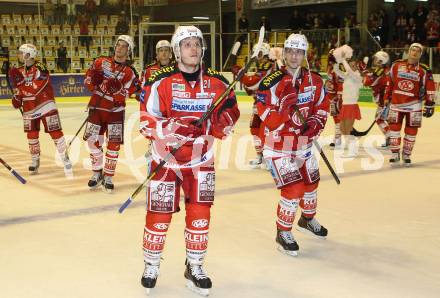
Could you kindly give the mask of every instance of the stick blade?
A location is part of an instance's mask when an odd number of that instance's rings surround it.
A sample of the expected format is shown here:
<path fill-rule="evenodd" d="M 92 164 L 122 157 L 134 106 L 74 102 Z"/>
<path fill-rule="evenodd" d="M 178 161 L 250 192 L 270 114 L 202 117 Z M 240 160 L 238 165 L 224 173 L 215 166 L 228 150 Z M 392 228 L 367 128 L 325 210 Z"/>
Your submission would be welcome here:
<path fill-rule="evenodd" d="M 256 48 L 254 53 L 252 53 L 251 59 L 257 57 L 263 43 L 265 34 L 265 28 L 263 25 L 260 29 L 259 34 L 259 36 Z"/>
<path fill-rule="evenodd" d="M 26 184 L 27 181 L 20 175 L 14 170 L 11 171 L 11 172 L 22 184 Z"/>
<path fill-rule="evenodd" d="M 121 206 L 118 211 L 121 215 L 122 213 L 131 203 L 133 199 L 131 198 L 133 197 L 129 197 Z"/>

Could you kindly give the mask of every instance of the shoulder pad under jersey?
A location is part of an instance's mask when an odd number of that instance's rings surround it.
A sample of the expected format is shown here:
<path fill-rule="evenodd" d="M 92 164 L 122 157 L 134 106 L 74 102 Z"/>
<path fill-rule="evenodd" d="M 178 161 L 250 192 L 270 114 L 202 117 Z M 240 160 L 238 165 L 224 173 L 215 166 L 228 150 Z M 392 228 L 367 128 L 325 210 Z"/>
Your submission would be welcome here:
<path fill-rule="evenodd" d="M 149 78 L 145 83 L 145 85 L 150 85 L 154 83 L 154 82 L 166 77 L 168 77 L 178 72 L 177 68 L 174 66 L 165 66 L 167 67 L 163 67 L 152 74 Z"/>
<path fill-rule="evenodd" d="M 41 62 L 37 62 L 35 65 L 35 66 L 39 71 L 44 72 L 50 72 L 46 69 L 48 68 L 42 63 Z"/>
<path fill-rule="evenodd" d="M 272 68 L 272 62 L 266 62 L 258 65 L 258 70 L 261 70 L 266 71 Z"/>
<path fill-rule="evenodd" d="M 385 69 L 380 67 L 378 67 L 374 69 L 373 72 L 374 75 L 379 77 L 380 76 L 384 73 Z"/>
<path fill-rule="evenodd" d="M 427 65 L 423 63 L 420 63 L 420 67 L 425 70 L 427 71 L 431 71 L 430 67 Z"/>
<path fill-rule="evenodd" d="M 144 69 L 150 68 L 151 67 L 157 64 L 157 62 L 152 62 L 152 63 L 145 65 Z"/>
<path fill-rule="evenodd" d="M 265 77 L 262 81 L 259 86 L 259 90 L 266 90 L 271 88 L 283 78 L 285 74 L 283 71 L 278 70 Z"/>
<path fill-rule="evenodd" d="M 127 65 L 133 72 L 137 78 L 138 76 L 139 78 L 139 75 L 137 71 L 133 65 Z"/>
<path fill-rule="evenodd" d="M 207 68 L 205 72 L 205 74 L 211 77 L 217 78 L 218 79 L 225 83 L 227 85 L 229 85 L 229 81 L 219 72 L 213 69 L 209 68 Z"/>

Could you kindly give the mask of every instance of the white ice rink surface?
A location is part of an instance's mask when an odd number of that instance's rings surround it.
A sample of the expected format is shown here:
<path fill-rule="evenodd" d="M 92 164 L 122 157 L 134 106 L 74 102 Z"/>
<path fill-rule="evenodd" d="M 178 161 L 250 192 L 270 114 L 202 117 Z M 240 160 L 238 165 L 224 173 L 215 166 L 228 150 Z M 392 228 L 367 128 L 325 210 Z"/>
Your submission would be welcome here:
<path fill-rule="evenodd" d="M 209 247 L 206 268 L 213 281 L 211 297 L 339 297 L 440 297 L 440 133 L 440 112 L 424 122 L 415 146 L 412 168 L 390 168 L 387 162 L 389 154 L 373 150 L 372 140 L 383 141 L 376 126 L 369 137 L 359 140 L 367 149 L 361 149 L 359 158 L 342 162 L 337 158 L 342 183 L 338 187 L 321 161 L 322 179 L 318 194 L 318 220 L 329 229 L 328 240 L 319 240 L 293 230 L 300 247 L 299 257 L 293 258 L 277 252 L 275 241 L 275 213 L 279 195 L 268 172 L 261 170 L 244 170 L 242 162 L 254 156 L 249 138 L 239 139 L 247 134 L 251 108 L 248 102 L 240 103 L 242 115 L 233 138 L 228 170 L 223 163 L 217 173 L 216 200 L 212 212 Z M 145 149 L 145 141 L 137 138 L 136 104 L 129 104 L 126 122 L 135 126 L 126 132 L 126 144 L 121 152 L 115 180 L 116 191 L 110 195 L 99 190 L 92 192 L 86 188 L 91 172 L 84 167 L 83 161 L 88 157 L 84 142 L 75 143 L 72 154 L 74 164 L 74 180 L 66 180 L 61 167 L 54 162 L 55 149 L 49 136 L 41 133 L 42 163 L 39 175 L 30 176 L 26 170 L 30 159 L 19 113 L 8 106 L 0 106 L 0 155 L 29 181 L 23 186 L 2 167 L 0 173 L 0 298 L 33 297 L 145 297 L 144 290 L 140 284 L 143 262 L 141 246 L 145 212 L 145 195 L 139 195 L 133 204 L 121 215 L 116 211 L 119 206 L 139 184 L 140 174 L 146 175 L 141 159 Z M 151 297 L 198 297 L 184 287 L 184 211 L 174 215 L 166 243 L 159 279 Z M 84 104 L 59 103 L 65 135 L 73 135 L 85 117 Z M 362 108 L 363 120 L 355 126 L 361 131 L 372 122 L 374 109 Z M 328 143 L 333 132 L 333 123 L 330 119 L 321 140 Z M 384 153 L 385 163 L 367 171 L 367 163 L 379 160 Z M 326 146 L 325 151 L 334 165 L 333 153 Z"/>

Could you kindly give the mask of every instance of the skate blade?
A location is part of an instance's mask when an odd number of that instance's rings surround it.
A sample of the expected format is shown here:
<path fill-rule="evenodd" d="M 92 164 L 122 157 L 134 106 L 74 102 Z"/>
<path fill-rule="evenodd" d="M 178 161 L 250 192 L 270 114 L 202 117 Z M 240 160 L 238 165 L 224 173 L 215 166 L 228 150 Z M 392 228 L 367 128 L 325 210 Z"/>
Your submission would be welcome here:
<path fill-rule="evenodd" d="M 289 256 L 296 257 L 298 256 L 298 252 L 296 251 L 290 251 L 286 250 L 280 245 L 278 245 L 277 249 L 282 253 L 287 255 Z"/>
<path fill-rule="evenodd" d="M 30 175 L 37 175 L 38 173 L 38 168 L 37 170 L 31 171 L 30 170 Z"/>
<path fill-rule="evenodd" d="M 296 226 L 296 230 L 297 230 L 305 234 L 311 235 L 312 236 L 318 239 L 320 239 L 324 240 L 328 237 L 326 236 L 320 236 L 315 234 L 309 230 L 305 228 L 299 227 L 301 226 Z"/>
<path fill-rule="evenodd" d="M 74 178 L 73 170 L 72 168 L 68 169 L 64 168 L 64 172 L 65 176 L 68 180 L 73 180 Z"/>
<path fill-rule="evenodd" d="M 147 296 L 151 296 L 149 295 L 153 292 L 152 291 L 151 292 L 152 288 L 145 288 L 145 292 Z"/>
<path fill-rule="evenodd" d="M 194 283 L 192 281 L 188 280 L 187 279 L 186 287 L 192 291 L 204 297 L 209 296 L 209 289 L 204 289 L 196 287 Z"/>
<path fill-rule="evenodd" d="M 261 169 L 261 165 L 260 164 L 258 165 L 250 165 L 248 166 L 252 169 Z"/>
<path fill-rule="evenodd" d="M 390 162 L 390 166 L 393 168 L 397 168 L 400 167 L 400 163 L 398 162 Z"/>
<path fill-rule="evenodd" d="M 112 189 L 108 189 L 103 186 L 102 187 L 103 192 L 107 193 L 108 194 L 112 194 L 114 190 Z"/>

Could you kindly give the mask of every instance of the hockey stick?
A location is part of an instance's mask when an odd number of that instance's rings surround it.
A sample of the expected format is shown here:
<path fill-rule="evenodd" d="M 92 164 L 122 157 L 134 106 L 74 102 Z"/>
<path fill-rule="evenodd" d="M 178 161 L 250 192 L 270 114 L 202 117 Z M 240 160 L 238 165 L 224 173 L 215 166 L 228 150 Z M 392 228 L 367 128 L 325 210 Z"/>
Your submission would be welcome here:
<path fill-rule="evenodd" d="M 356 136 L 357 137 L 361 137 L 367 135 L 373 127 L 376 122 L 376 119 L 374 119 L 374 120 L 370 126 L 369 126 L 367 130 L 362 132 L 363 131 L 358 131 L 353 127 L 350 133 L 350 135 Z"/>
<path fill-rule="evenodd" d="M 23 184 L 26 184 L 27 181 L 19 174 L 13 169 L 1 158 L 0 159 L 0 163 L 4 165 L 11 173 L 13 175 Z"/>
<path fill-rule="evenodd" d="M 69 152 L 69 150 L 72 144 L 76 138 L 82 130 L 84 126 L 85 126 L 89 119 L 90 113 L 89 113 L 86 118 L 83 122 L 80 127 L 77 131 L 74 136 L 69 142 L 66 149 L 66 152 Z M 107 92 L 103 92 L 103 94 L 100 98 L 99 96 L 99 101 L 95 104 L 94 109 L 95 110 L 98 105 L 99 104 L 101 99 L 108 95 L 108 93 Z M 117 78 L 121 72 L 121 71 L 125 69 L 125 67 L 118 72 L 114 78 Z M 90 109 L 85 110 L 88 112 Z"/>
<path fill-rule="evenodd" d="M 337 184 L 340 184 L 340 180 L 338 176 L 331 165 L 329 161 L 318 142 L 314 139 L 313 140 L 313 145 L 316 147 L 325 163 L 331 173 Z M 299 118 L 302 125 L 306 127 L 307 127 L 307 125 L 303 115 L 301 113 L 296 105 L 294 106 L 295 112 Z"/>
<path fill-rule="evenodd" d="M 225 91 L 219 96 L 202 116 L 195 123 L 196 126 L 201 126 L 204 121 L 210 116 L 212 112 L 219 104 L 223 99 L 227 97 L 233 88 L 242 77 L 246 73 L 250 66 L 256 59 L 257 57 L 264 39 L 264 26 L 262 26 L 259 33 L 259 37 L 256 49 L 247 63 L 243 69 L 238 73 L 237 77 L 233 80 Z M 131 204 L 134 199 L 139 193 L 151 180 L 155 176 L 159 170 L 163 168 L 167 161 L 187 142 L 185 138 L 180 144 L 172 149 L 161 161 L 150 173 L 147 177 L 136 189 L 131 195 L 121 206 L 117 212 L 121 213 Z"/>

